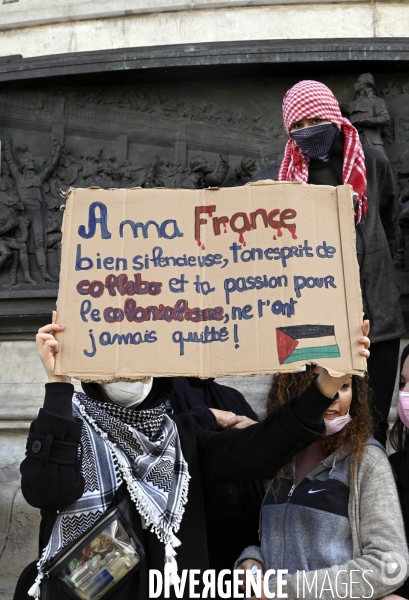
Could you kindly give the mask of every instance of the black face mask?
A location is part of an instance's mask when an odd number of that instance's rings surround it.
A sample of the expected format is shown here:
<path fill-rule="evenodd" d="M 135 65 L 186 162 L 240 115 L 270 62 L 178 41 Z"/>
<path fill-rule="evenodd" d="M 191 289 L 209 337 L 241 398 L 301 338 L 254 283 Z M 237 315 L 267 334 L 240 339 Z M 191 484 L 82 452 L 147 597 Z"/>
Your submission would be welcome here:
<path fill-rule="evenodd" d="M 332 123 L 326 123 L 318 125 L 304 128 L 298 130 L 291 131 L 291 136 L 304 154 L 309 158 L 318 160 L 324 162 L 329 162 L 330 159 L 329 154 L 330 149 L 334 141 L 337 131 L 337 127 Z"/>

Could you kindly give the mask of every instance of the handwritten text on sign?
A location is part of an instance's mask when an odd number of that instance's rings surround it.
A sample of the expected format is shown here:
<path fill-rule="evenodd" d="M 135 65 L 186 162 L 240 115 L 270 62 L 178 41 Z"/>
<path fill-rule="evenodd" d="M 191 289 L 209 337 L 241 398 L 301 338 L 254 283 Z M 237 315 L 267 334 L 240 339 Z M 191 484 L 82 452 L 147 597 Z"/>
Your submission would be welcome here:
<path fill-rule="evenodd" d="M 263 373 L 279 370 L 296 370 L 307 362 L 317 362 L 336 370 L 352 371 L 365 368 L 359 358 L 352 358 L 350 336 L 358 337 L 362 311 L 356 264 L 350 190 L 344 186 L 337 188 L 274 183 L 217 190 L 75 190 L 69 195 L 64 222 L 63 253 L 60 291 L 58 300 L 59 322 L 67 325 L 56 370 L 89 379 L 133 378 L 143 375 L 219 375 Z"/>

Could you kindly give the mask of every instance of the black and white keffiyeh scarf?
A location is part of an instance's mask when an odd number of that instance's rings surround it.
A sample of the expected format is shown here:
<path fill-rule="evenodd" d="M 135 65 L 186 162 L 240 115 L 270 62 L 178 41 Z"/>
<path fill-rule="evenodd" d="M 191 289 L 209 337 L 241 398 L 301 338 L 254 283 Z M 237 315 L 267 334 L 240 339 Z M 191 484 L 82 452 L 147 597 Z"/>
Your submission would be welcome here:
<path fill-rule="evenodd" d="M 170 573 L 170 582 L 178 580 L 175 547 L 181 544 L 174 534 L 179 529 L 187 499 L 189 477 L 187 464 L 184 459 L 176 426 L 166 413 L 164 405 L 147 410 L 135 411 L 112 404 L 96 401 L 82 393 L 75 393 L 73 399 L 73 415 L 82 419 L 83 423 L 81 436 L 82 456 L 81 470 L 85 481 L 84 493 L 79 500 L 59 511 L 50 539 L 38 563 L 38 575 L 28 594 L 36 598 L 40 597 L 40 584 L 49 563 L 60 550 L 86 533 L 89 529 L 109 507 L 120 484 L 125 481 L 130 496 L 145 523 L 165 545 L 165 571 Z"/>

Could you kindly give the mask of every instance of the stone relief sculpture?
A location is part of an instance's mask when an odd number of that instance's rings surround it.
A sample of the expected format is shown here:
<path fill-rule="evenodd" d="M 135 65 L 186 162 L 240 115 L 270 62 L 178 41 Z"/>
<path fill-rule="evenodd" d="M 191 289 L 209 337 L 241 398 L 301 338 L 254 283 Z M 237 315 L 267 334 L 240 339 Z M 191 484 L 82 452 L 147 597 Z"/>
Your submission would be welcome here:
<path fill-rule="evenodd" d="M 161 180 L 157 179 L 158 165 L 160 158 L 159 156 L 155 156 L 155 159 L 151 163 L 147 172 L 140 182 L 140 186 L 144 188 L 148 188 L 163 187 L 164 185 Z"/>
<path fill-rule="evenodd" d="M 353 101 L 342 104 L 342 108 L 348 112 L 350 120 L 358 130 L 364 151 L 368 186 L 368 195 L 369 211 L 371 211 L 371 198 L 378 199 L 373 204 L 379 206 L 379 213 L 382 225 L 387 237 L 391 254 L 395 261 L 395 265 L 402 269 L 401 259 L 403 238 L 400 231 L 399 220 L 399 209 L 396 179 L 385 150 L 382 134 L 384 129 L 390 122 L 390 116 L 385 100 L 376 95 L 374 75 L 366 72 L 358 77 L 354 87 L 356 97 Z M 389 81 L 387 86 L 390 96 L 395 88 Z M 367 221 L 371 221 L 370 215 Z"/>
<path fill-rule="evenodd" d="M 54 142 L 55 149 L 51 160 L 37 173 L 35 168 L 33 156 L 24 145 L 18 148 L 17 160 L 14 159 L 11 147 L 11 139 L 5 135 L 3 139 L 5 147 L 5 157 L 23 207 L 20 219 L 19 228 L 22 232 L 24 243 L 32 243 L 35 250 L 36 261 L 43 281 L 58 281 L 47 271 L 47 265 L 45 247 L 45 224 L 43 210 L 43 202 L 42 187 L 44 183 L 51 175 L 59 160 L 64 143 Z"/>
<path fill-rule="evenodd" d="M 29 266 L 26 242 L 28 234 L 26 223 L 22 217 L 24 210 L 24 206 L 20 199 L 15 195 L 9 194 L 3 194 L 0 206 L 0 270 L 6 263 L 11 262 L 10 271 L 10 278 L 9 285 L 14 286 L 17 282 L 17 275 L 19 264 L 21 265 L 24 275 L 24 281 L 29 284 L 36 284 L 36 281 L 31 278 L 29 270 Z"/>
<path fill-rule="evenodd" d="M 235 169 L 234 175 L 233 175 L 228 179 L 227 184 L 230 187 L 245 185 L 247 183 L 251 181 L 253 176 L 258 172 L 262 171 L 264 167 L 258 159 L 251 157 L 243 157 L 240 163 Z"/>
<path fill-rule="evenodd" d="M 191 159 L 190 164 L 190 173 L 183 178 L 180 183 L 180 187 L 184 189 L 196 189 L 206 187 L 218 186 L 222 184 L 225 179 L 229 169 L 229 163 L 226 155 L 220 154 L 220 160 L 215 170 L 213 166 L 207 160 L 204 156 L 200 155 Z"/>
<path fill-rule="evenodd" d="M 62 192 L 66 192 L 70 186 L 111 188 L 160 187 L 195 189 L 212 186 L 235 186 L 262 179 L 275 179 L 285 139 L 281 124 L 280 107 L 283 92 L 264 82 L 236 99 L 230 90 L 226 96 L 219 89 L 209 92 L 209 86 L 198 91 L 169 84 L 161 86 L 155 84 L 69 88 L 7 89 L 0 92 L 0 112 L 14 143 L 3 143 L 0 178 L 0 202 L 1 230 L 0 285 L 31 285 L 36 281 L 42 286 L 55 288 L 61 253 Z M 374 150 L 377 161 L 397 153 L 391 165 L 403 177 L 409 158 L 409 83 L 402 78 L 383 77 L 379 84 L 383 97 L 377 96 L 374 79 L 370 74 L 363 74 L 357 79 L 354 98 L 344 107 L 358 128 L 367 154 Z M 67 139 L 65 147 L 55 143 L 53 155 L 48 156 L 50 138 Z M 408 106 L 389 117 L 388 105 L 396 107 L 399 102 Z M 12 209 L 19 217 L 18 227 L 11 217 Z M 13 197 L 21 200 L 14 207 Z M 265 94 L 260 103 L 259 91 Z M 217 160 L 217 148 L 222 152 Z"/>
<path fill-rule="evenodd" d="M 97 186 L 105 189 L 116 188 L 142 187 L 146 188 L 163 187 L 191 189 L 221 185 L 225 182 L 229 169 L 228 155 L 221 154 L 217 164 L 212 164 L 202 154 L 192 158 L 188 169 L 179 163 L 163 159 L 157 154 L 149 164 L 136 163 L 129 160 L 118 161 L 115 153 L 104 156 L 103 146 L 99 145 L 88 148 L 77 159 L 65 143 L 54 142 L 54 151 L 51 157 L 43 161 L 40 168 L 36 167 L 36 159 L 27 146 L 17 145 L 13 149 L 11 136 L 2 135 L 4 158 L 1 164 L 2 172 L 0 179 L 0 274 L 10 268 L 8 288 L 17 285 L 17 274 L 20 265 L 26 283 L 32 285 L 38 283 L 30 272 L 29 253 L 33 254 L 43 283 L 58 281 L 47 269 L 47 255 L 55 255 L 55 263 L 59 269 L 61 258 L 61 230 L 63 215 L 61 207 L 64 202 L 63 194 L 72 186 Z M 240 185 L 250 180 L 251 176 L 262 168 L 260 161 L 245 156 L 241 162 Z"/>
<path fill-rule="evenodd" d="M 400 88 L 394 81 L 390 80 L 388 80 L 382 90 L 382 96 L 385 97 L 393 97 L 397 96 L 401 93 Z"/>
<path fill-rule="evenodd" d="M 343 107 L 348 113 L 351 121 L 360 133 L 361 141 L 365 144 L 383 151 L 384 143 L 382 137 L 382 128 L 389 126 L 390 118 L 386 103 L 383 99 L 376 96 L 374 78 L 370 73 L 366 73 L 359 76 L 354 86 L 356 99 L 351 102 L 343 103 Z"/>

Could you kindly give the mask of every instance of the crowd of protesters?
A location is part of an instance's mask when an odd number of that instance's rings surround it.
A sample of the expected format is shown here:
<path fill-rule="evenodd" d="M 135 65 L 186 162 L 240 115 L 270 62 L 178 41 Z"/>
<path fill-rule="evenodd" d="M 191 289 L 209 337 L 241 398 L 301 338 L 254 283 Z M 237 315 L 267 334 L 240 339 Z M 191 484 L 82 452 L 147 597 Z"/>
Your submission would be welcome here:
<path fill-rule="evenodd" d="M 42 510 L 38 559 L 25 568 L 17 585 L 14 600 L 64 600 L 69 598 L 126 600 L 149 599 L 149 572 L 155 569 L 169 576 L 171 597 L 190 597 L 188 589 L 180 596 L 176 590 L 182 570 L 227 570 L 234 579 L 234 569 L 244 572 L 243 587 L 247 578 L 263 580 L 268 570 L 286 570 L 287 598 L 409 598 L 409 586 L 405 582 L 409 558 L 406 537 L 409 532 L 409 345 L 401 353 L 398 416 L 389 438 L 395 452 L 388 457 L 385 449 L 388 418 L 399 361 L 399 341 L 405 330 L 387 234 L 397 236 L 388 203 L 394 201 L 393 183 L 384 153 L 362 143 L 358 130 L 343 115 L 331 90 L 318 81 L 301 81 L 289 90 L 283 100 L 283 125 L 289 137 L 277 180 L 317 185 L 351 185 L 356 195 L 355 212 L 358 258 L 365 315 L 361 337 L 356 341 L 356 352 L 368 358 L 368 374 L 333 378 L 326 370 L 309 364 L 304 372 L 273 374 L 266 404 L 267 417 L 261 423 L 240 392 L 209 379 L 163 377 L 134 382 L 82 383 L 83 393 L 75 392 L 69 377 L 54 375 L 55 355 L 59 352 L 55 332 L 63 335 L 64 325 L 54 322 L 40 329 L 37 338 L 38 351 L 48 377 L 44 405 L 30 428 L 26 457 L 21 466 L 23 494 L 28 503 Z M 277 577 L 268 578 L 268 591 L 280 597 Z M 132 562 L 124 548 L 132 548 L 137 559 Z M 265 586 L 254 597 L 267 598 Z"/>

